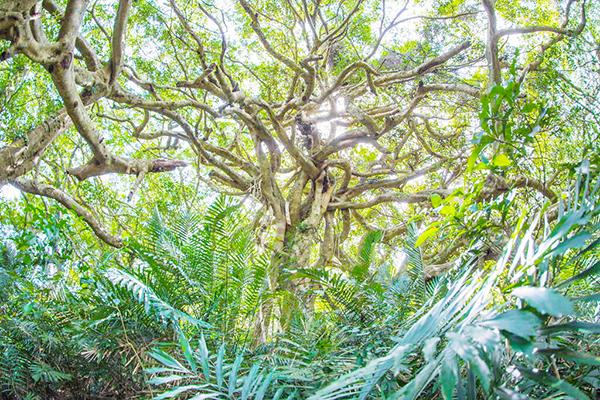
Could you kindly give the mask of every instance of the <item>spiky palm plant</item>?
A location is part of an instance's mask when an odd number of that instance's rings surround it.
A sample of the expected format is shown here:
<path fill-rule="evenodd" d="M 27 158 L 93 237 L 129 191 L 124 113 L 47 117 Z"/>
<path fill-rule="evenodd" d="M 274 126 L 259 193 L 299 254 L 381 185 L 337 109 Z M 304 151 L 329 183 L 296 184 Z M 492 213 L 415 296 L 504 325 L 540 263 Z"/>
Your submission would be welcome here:
<path fill-rule="evenodd" d="M 540 214 L 531 222 L 524 215 L 499 261 L 489 270 L 478 269 L 477 257 L 467 257 L 445 296 L 422 314 L 408 330 L 397 338 L 397 343 L 385 356 L 373 359 L 364 367 L 344 375 L 313 395 L 310 399 L 372 398 L 415 399 L 425 397 L 451 399 L 456 395 L 460 399 L 495 398 L 504 399 L 521 399 L 557 396 L 562 393 L 576 399 L 591 399 L 598 394 L 593 385 L 595 371 L 600 362 L 598 344 L 589 340 L 589 335 L 600 333 L 598 318 L 576 305 L 582 302 L 593 303 L 599 301 L 598 286 L 600 238 L 598 234 L 600 210 L 600 180 L 594 180 L 588 164 L 583 162 L 578 180 L 566 205 L 561 204 L 557 222 L 540 241 L 533 234 L 540 223 Z M 568 287 L 586 286 L 586 296 L 569 297 Z M 382 380 L 396 375 L 397 387 L 382 391 Z M 573 365 L 579 365 L 575 372 L 571 369 Z M 587 343 L 580 335 L 588 336 Z"/>
<path fill-rule="evenodd" d="M 106 276 L 113 284 L 127 289 L 144 307 L 145 312 L 166 323 L 173 322 L 176 327 L 182 322 L 203 329 L 211 329 L 214 333 L 242 339 L 248 330 L 256 309 L 262 300 L 265 289 L 268 260 L 266 256 L 257 254 L 251 230 L 243 224 L 244 218 L 242 211 L 225 198 L 221 196 L 201 215 L 184 212 L 166 217 L 156 211 L 142 234 L 129 245 L 133 259 L 131 268 L 126 269 L 122 266 L 109 269 Z"/>

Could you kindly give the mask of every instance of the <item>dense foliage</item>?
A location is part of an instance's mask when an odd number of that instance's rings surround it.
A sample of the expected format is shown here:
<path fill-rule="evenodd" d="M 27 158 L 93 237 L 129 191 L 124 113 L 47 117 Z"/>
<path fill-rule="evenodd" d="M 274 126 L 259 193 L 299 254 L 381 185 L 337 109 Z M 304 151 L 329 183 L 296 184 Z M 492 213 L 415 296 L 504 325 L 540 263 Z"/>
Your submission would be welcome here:
<path fill-rule="evenodd" d="M 422 256 L 413 230 L 407 239 L 405 268 L 395 272 L 390 264 L 373 268 L 373 254 L 381 235 L 362 245 L 360 259 L 364 261 L 343 275 L 306 270 L 303 274 L 319 286 L 312 310 L 295 314 L 289 329 L 266 343 L 257 343 L 254 336 L 258 304 L 282 293 L 270 293 L 265 282 L 267 259 L 256 253 L 256 246 L 240 209 L 221 197 L 199 216 L 185 211 L 168 218 L 156 211 L 146 226 L 142 242 L 130 243 L 126 253 L 109 254 L 100 259 L 77 256 L 68 224 L 51 216 L 58 210 L 30 209 L 37 233 L 5 231 L 1 270 L 2 283 L 0 383 L 8 398 L 76 398 L 78 392 L 128 397 L 145 393 L 158 399 L 193 394 L 200 398 L 421 398 L 545 398 L 562 392 L 576 399 L 597 397 L 600 342 L 593 337 L 600 333 L 598 279 L 600 272 L 600 181 L 593 179 L 589 164 L 584 162 L 552 228 L 538 215 L 523 214 L 499 260 L 479 265 L 476 241 L 452 271 L 431 281 L 424 276 Z M 539 224 L 547 226 L 542 237 L 534 236 Z"/>
<path fill-rule="evenodd" d="M 301 0 L 173 1 L 0 0 L 0 399 L 148 398 L 217 399 L 594 399 L 600 396 L 600 39 L 600 9 L 594 1 L 412 0 Z"/>

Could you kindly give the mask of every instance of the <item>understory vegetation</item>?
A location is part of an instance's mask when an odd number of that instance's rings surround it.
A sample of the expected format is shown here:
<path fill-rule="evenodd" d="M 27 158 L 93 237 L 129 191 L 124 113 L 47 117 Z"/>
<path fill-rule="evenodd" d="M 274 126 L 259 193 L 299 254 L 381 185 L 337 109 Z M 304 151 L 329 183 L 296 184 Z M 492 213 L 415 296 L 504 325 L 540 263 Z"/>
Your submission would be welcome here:
<path fill-rule="evenodd" d="M 548 223 L 547 213 L 532 215 L 524 210 L 498 260 L 479 263 L 477 240 L 458 259 L 453 270 L 432 280 L 424 274 L 422 255 L 414 228 L 409 229 L 401 269 L 386 263 L 373 265 L 379 236 L 375 234 L 359 246 L 359 264 L 339 273 L 305 270 L 292 273 L 285 279 L 303 278 L 315 284 L 313 309 L 294 309 L 283 331 L 265 343 L 256 337 L 259 305 L 268 302 L 290 307 L 290 292 L 270 290 L 267 280 L 269 259 L 258 251 L 247 215 L 235 202 L 222 196 L 200 213 L 171 211 L 168 216 L 155 209 L 138 240 L 129 242 L 124 251 L 90 254 L 69 238 L 75 234 L 57 210 L 32 207 L 24 210 L 36 224 L 36 231 L 5 231 L 0 274 L 2 301 L 0 308 L 0 386 L 6 398 L 77 398 L 87 392 L 86 398 L 218 398 L 249 399 L 426 398 L 503 399 L 552 398 L 560 394 L 579 399 L 595 399 L 599 393 L 600 315 L 598 285 L 600 270 L 600 184 L 588 162 L 581 165 L 567 196 L 561 203 L 555 223 Z"/>

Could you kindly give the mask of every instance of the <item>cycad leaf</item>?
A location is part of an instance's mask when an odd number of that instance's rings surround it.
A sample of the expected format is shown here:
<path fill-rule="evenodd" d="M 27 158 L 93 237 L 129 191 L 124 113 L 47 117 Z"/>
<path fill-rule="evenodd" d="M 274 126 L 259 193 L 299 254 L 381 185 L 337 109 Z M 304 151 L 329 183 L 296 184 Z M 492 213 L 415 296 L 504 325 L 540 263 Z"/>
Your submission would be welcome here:
<path fill-rule="evenodd" d="M 231 397 L 236 389 L 238 372 L 238 371 L 241 364 L 243 360 L 243 356 L 241 353 L 237 355 L 231 370 L 230 372 L 228 390 L 228 395 Z"/>
<path fill-rule="evenodd" d="M 569 285 L 577 281 L 587 278 L 596 274 L 600 274 L 600 261 L 597 261 L 596 263 L 587 269 L 576 275 L 568 279 L 556 286 L 556 288 L 561 288 Z"/>
<path fill-rule="evenodd" d="M 187 338 L 183 332 L 179 329 L 178 328 L 180 340 L 180 344 L 185 358 L 188 364 L 194 373 L 195 375 L 197 372 L 196 363 L 195 363 L 192 351 L 189 343 Z"/>
<path fill-rule="evenodd" d="M 600 365 L 600 357 L 589 354 L 581 353 L 568 350 L 564 349 L 541 349 L 536 353 L 539 354 L 557 356 L 562 358 L 568 360 L 574 361 L 580 364 L 593 365 Z"/>
<path fill-rule="evenodd" d="M 260 367 L 260 362 L 259 364 L 258 362 L 253 365 L 248 374 L 245 378 L 244 384 L 242 390 L 241 396 L 241 400 L 247 400 L 250 394 L 251 390 L 254 385 L 254 380 L 257 375 L 258 372 Z"/>
<path fill-rule="evenodd" d="M 174 371 L 178 371 L 182 373 L 190 374 L 191 372 L 175 359 L 173 357 L 159 349 L 154 349 L 148 353 L 149 356 L 155 359 L 164 365 L 170 368 Z"/>
<path fill-rule="evenodd" d="M 465 336 L 457 333 L 450 333 L 446 336 L 450 339 L 450 343 L 454 352 L 469 364 L 483 385 L 486 391 L 489 390 L 490 384 L 490 370 L 488 366 L 480 356 L 479 351 L 470 342 Z"/>
<path fill-rule="evenodd" d="M 209 356 L 209 354 L 203 334 L 202 333 L 199 343 L 199 353 L 201 365 L 203 372 L 205 381 L 209 381 L 210 379 Z"/>
<path fill-rule="evenodd" d="M 215 373 L 217 381 L 217 385 L 219 389 L 221 389 L 223 384 L 223 361 L 225 350 L 225 344 L 223 343 L 220 347 L 217 355 L 217 359 L 215 365 Z"/>
<path fill-rule="evenodd" d="M 445 350 L 445 352 L 440 371 L 440 385 L 442 394 L 445 400 L 453 400 L 453 394 L 458 378 L 458 367 L 456 358 L 456 354 L 451 349 Z"/>
<path fill-rule="evenodd" d="M 168 398 L 173 398 L 179 395 L 180 394 L 190 390 L 197 390 L 202 389 L 207 386 L 203 385 L 189 385 L 185 386 L 180 386 L 154 397 L 153 400 L 160 400 Z"/>
<path fill-rule="evenodd" d="M 169 383 L 185 378 L 184 376 L 174 375 L 170 375 L 166 376 L 162 376 L 162 377 L 158 376 L 153 378 L 148 381 L 149 384 L 154 385 L 161 385 L 167 383 Z"/>

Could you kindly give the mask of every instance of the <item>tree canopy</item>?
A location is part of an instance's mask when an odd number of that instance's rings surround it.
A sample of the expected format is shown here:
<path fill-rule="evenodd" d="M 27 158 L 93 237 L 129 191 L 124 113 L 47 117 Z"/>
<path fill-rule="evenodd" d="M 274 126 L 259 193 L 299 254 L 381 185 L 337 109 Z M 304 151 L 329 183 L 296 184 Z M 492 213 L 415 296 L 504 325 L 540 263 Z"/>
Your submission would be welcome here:
<path fill-rule="evenodd" d="M 37 261 L 56 256 L 63 267 L 71 257 L 77 276 L 102 283 L 100 291 L 76 299 L 94 316 L 102 306 L 101 298 L 120 298 L 128 287 L 157 321 L 147 324 L 129 344 L 157 334 L 165 320 L 179 337 L 188 368 L 158 349 L 150 356 L 181 374 L 198 375 L 186 338 L 217 327 L 218 335 L 201 340 L 202 368 L 209 368 L 207 348 L 229 334 L 237 340 L 248 334 L 254 346 L 265 345 L 297 328 L 298 319 L 337 310 L 343 324 L 392 328 L 397 318 L 409 332 L 395 347 L 385 343 L 389 358 L 365 349 L 365 365 L 337 371 L 338 382 L 313 384 L 304 397 L 335 398 L 354 384 L 383 379 L 412 347 L 442 336 L 442 330 L 418 333 L 419 323 L 428 319 L 410 307 L 437 310 L 447 318 L 491 308 L 492 299 L 455 305 L 452 288 L 466 291 L 511 287 L 499 277 L 503 266 L 509 265 L 513 282 L 537 288 L 514 292 L 541 315 L 523 309 L 496 315 L 476 326 L 502 331 L 516 346 L 514 320 L 527 324 L 532 335 L 520 336 L 534 343 L 536 332 L 554 328 L 540 315 L 561 316 L 536 305 L 561 294 L 544 290 L 568 279 L 556 266 L 564 261 L 574 276 L 586 268 L 568 251 L 585 248 L 585 259 L 593 260 L 597 237 L 589 225 L 597 221 L 593 186 L 599 163 L 600 11 L 594 1 L 414 0 L 285 0 L 177 1 L 0 0 L 0 188 L 12 186 L 24 194 L 1 204 L 6 254 L 21 249 L 28 260 L 14 273 L 28 276 Z M 465 343 L 477 335 L 456 336 L 435 356 L 434 342 L 424 345 L 425 361 L 438 360 L 429 373 L 458 354 L 489 393 L 489 374 Z M 235 364 L 222 364 L 227 341 L 209 367 L 230 368 L 230 398 L 235 391 Z M 450 398 L 460 374 L 450 367 L 442 370 L 454 377 L 442 385 L 443 398 Z M 240 393 L 261 393 L 250 368 Z M 427 383 L 389 386 L 384 393 L 406 394 Z M 392 305 L 387 302 L 394 292 L 411 291 Z M 533 370 L 514 366 L 525 376 L 536 376 Z M 455 331 L 475 329 L 472 319 Z M 85 267 L 88 258 L 96 259 L 97 268 Z M 467 269 L 482 279 L 467 281 Z M 499 351 L 499 344 L 479 343 Z"/>

